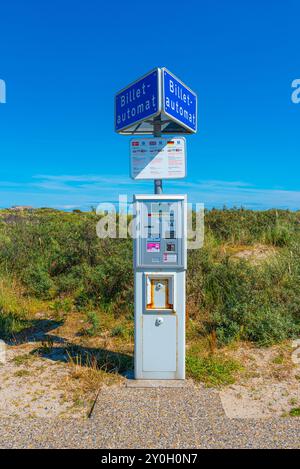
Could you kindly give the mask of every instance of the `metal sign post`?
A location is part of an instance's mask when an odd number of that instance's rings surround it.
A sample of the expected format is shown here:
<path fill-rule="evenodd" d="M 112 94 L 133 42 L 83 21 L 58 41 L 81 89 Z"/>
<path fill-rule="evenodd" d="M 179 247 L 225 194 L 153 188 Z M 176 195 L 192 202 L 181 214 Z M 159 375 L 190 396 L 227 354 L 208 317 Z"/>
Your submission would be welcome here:
<path fill-rule="evenodd" d="M 162 134 L 188 134 L 197 132 L 197 95 L 180 80 L 165 68 L 156 68 L 117 93 L 115 99 L 115 128 L 118 133 L 128 135 L 153 135 L 153 139 L 132 139 L 131 144 L 131 176 L 135 179 L 154 179 L 154 195 L 134 195 L 136 218 L 134 244 L 134 287 L 135 333 L 134 373 L 136 379 L 185 379 L 185 283 L 187 263 L 187 195 L 163 195 L 162 178 L 183 178 L 186 173 L 185 150 L 185 139 L 180 137 L 166 140 L 162 138 Z"/>
<path fill-rule="evenodd" d="M 161 122 L 160 118 L 156 118 L 154 122 L 154 129 L 153 136 L 156 137 L 161 137 Z M 162 179 L 155 179 L 154 182 L 154 193 L 157 194 L 162 194 L 163 190 L 162 181 Z"/>

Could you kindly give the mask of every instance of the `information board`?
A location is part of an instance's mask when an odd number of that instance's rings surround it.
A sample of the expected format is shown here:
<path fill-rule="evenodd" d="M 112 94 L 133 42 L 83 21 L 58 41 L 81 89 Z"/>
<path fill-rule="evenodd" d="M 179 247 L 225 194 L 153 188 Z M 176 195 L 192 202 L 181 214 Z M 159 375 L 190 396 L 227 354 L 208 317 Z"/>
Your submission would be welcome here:
<path fill-rule="evenodd" d="M 135 139 L 130 140 L 130 173 L 132 178 L 136 180 L 161 179 L 174 179 L 186 177 L 186 142 L 184 137 L 177 137 L 169 139 L 159 137 L 157 138 Z"/>

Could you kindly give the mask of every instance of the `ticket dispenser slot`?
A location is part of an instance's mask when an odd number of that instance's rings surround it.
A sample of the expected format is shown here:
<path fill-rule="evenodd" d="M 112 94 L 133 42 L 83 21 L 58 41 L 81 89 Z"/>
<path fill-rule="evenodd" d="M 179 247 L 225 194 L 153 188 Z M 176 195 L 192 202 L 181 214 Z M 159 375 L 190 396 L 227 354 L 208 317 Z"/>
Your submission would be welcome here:
<path fill-rule="evenodd" d="M 175 276 L 174 274 L 165 274 L 159 273 L 157 274 L 146 274 L 145 276 L 146 290 L 145 294 L 146 300 L 146 312 L 155 310 L 170 311 L 174 312 L 175 308 L 174 304 Z"/>

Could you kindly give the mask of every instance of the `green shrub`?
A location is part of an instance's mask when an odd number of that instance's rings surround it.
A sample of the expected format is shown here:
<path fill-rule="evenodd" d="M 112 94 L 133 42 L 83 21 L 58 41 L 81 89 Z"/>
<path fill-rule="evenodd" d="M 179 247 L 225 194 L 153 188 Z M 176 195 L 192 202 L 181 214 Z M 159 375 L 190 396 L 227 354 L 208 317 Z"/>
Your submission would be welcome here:
<path fill-rule="evenodd" d="M 111 336 L 113 337 L 124 336 L 126 333 L 125 328 L 121 325 L 117 325 L 119 326 L 114 327 L 111 332 Z"/>
<path fill-rule="evenodd" d="M 275 224 L 277 225 L 271 227 L 267 229 L 265 234 L 264 241 L 269 244 L 271 244 L 275 246 L 282 247 L 287 245 L 292 241 L 293 233 L 291 229 L 288 225 L 283 225 Z"/>
<path fill-rule="evenodd" d="M 31 326 L 31 322 L 27 320 L 19 314 L 11 313 L 5 313 L 0 310 L 0 339 L 5 340 L 13 338 L 15 334 L 19 333 L 25 329 Z"/>
<path fill-rule="evenodd" d="M 226 256 L 220 256 L 216 260 L 205 248 L 198 252 L 194 252 L 189 262 L 188 283 L 188 301 L 197 306 L 198 311 L 192 311 L 194 320 L 205 318 L 203 323 L 204 329 L 208 333 L 215 330 L 219 345 L 227 344 L 237 339 L 250 340 L 262 345 L 268 345 L 294 336 L 299 333 L 300 315 L 300 251 L 299 244 L 295 243 L 285 250 L 278 253 L 275 260 L 254 266 L 243 260 L 234 260 Z"/>
<path fill-rule="evenodd" d="M 205 244 L 203 248 L 189 252 L 188 259 L 187 286 L 188 314 L 197 326 L 197 334 L 210 334 L 213 330 L 220 346 L 238 339 L 251 340 L 263 346 L 299 334 L 300 314 L 300 213 L 283 210 L 254 211 L 241 209 L 212 210 L 205 213 Z M 107 311 L 118 317 L 133 318 L 133 292 L 132 239 L 99 239 L 96 234 L 96 223 L 100 217 L 93 212 L 69 213 L 46 209 L 41 209 L 21 215 L 5 211 L 1 211 L 0 226 L 0 270 L 10 278 L 15 278 L 25 286 L 28 294 L 39 298 L 52 299 L 54 310 L 70 311 L 70 307 L 55 299 L 67 296 L 77 309 Z M 254 266 L 247 261 L 235 260 L 224 254 L 228 245 L 254 244 L 252 243 L 267 243 L 276 247 L 276 255 L 273 260 Z M 14 309 L 6 308 L 4 312 L 15 313 Z M 91 331 L 96 330 L 91 319 Z"/>
<path fill-rule="evenodd" d="M 68 298 L 64 298 L 60 299 L 60 298 L 53 301 L 54 302 L 50 305 L 50 309 L 51 309 L 56 313 L 61 313 L 59 312 L 67 313 L 71 312 L 73 308 L 73 303 L 72 299 Z"/>
<path fill-rule="evenodd" d="M 71 268 L 68 273 L 63 273 L 54 278 L 57 294 L 74 294 L 82 288 L 82 277 L 80 274 L 80 269 Z"/>
<path fill-rule="evenodd" d="M 39 298 L 50 298 L 50 291 L 52 287 L 53 289 L 54 284 L 48 272 L 43 266 L 39 265 L 34 265 L 24 269 L 21 277 L 24 284 L 27 288 L 29 293 L 34 295 Z"/>
<path fill-rule="evenodd" d="M 243 335 L 245 339 L 255 342 L 261 346 L 269 346 L 275 343 L 282 341 L 287 338 L 297 334 L 299 331 L 292 318 L 288 312 L 280 309 L 267 307 L 257 308 L 257 311 L 245 318 L 244 333 Z"/>
<path fill-rule="evenodd" d="M 74 301 L 74 305 L 78 311 L 81 311 L 87 307 L 92 307 L 93 305 L 93 303 L 90 298 L 88 292 L 87 292 L 84 290 L 82 290 L 76 295 Z"/>
<path fill-rule="evenodd" d="M 248 244 L 260 242 L 265 242 L 279 246 L 286 245 L 295 235 L 299 230 L 299 213 L 291 212 L 287 210 L 274 210 L 259 211 L 234 208 L 230 209 L 219 210 L 213 209 L 205 212 L 205 227 L 206 233 L 211 231 L 217 239 L 235 244 Z"/>
<path fill-rule="evenodd" d="M 100 321 L 99 314 L 93 311 L 87 313 L 87 321 L 89 325 L 89 327 L 84 331 L 85 333 L 86 334 L 90 336 L 94 336 L 98 334 L 100 331 Z"/>

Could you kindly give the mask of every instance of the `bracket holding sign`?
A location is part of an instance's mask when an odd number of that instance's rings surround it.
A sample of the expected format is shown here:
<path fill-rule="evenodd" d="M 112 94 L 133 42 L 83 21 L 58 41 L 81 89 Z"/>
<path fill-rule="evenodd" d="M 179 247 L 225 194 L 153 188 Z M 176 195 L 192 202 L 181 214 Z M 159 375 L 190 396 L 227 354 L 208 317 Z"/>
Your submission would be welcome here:
<path fill-rule="evenodd" d="M 165 68 L 156 68 L 117 93 L 115 97 L 115 128 L 116 132 L 126 135 L 151 134 L 155 134 L 155 125 L 158 121 L 160 125 L 160 132 L 163 134 L 189 134 L 197 132 L 197 95 L 179 79 Z"/>

